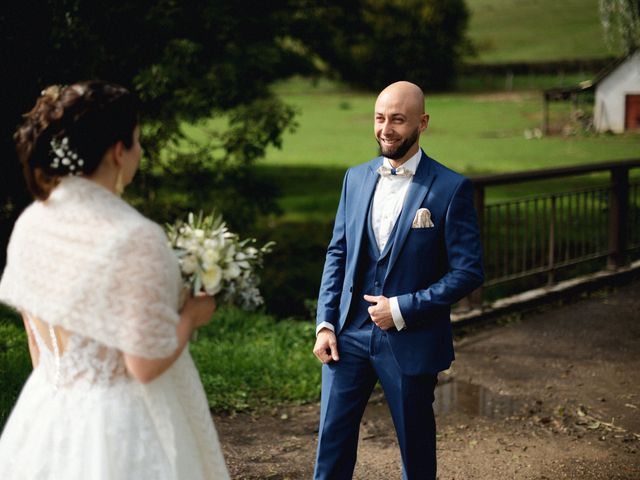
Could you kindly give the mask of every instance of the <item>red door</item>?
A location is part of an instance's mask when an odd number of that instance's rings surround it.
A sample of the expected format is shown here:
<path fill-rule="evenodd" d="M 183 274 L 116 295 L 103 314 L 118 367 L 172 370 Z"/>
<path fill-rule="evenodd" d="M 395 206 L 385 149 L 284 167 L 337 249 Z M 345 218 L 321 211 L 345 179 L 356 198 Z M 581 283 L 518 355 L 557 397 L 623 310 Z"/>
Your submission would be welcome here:
<path fill-rule="evenodd" d="M 625 110 L 625 130 L 629 130 L 640 129 L 640 94 L 635 94 L 633 95 L 626 95 Z"/>

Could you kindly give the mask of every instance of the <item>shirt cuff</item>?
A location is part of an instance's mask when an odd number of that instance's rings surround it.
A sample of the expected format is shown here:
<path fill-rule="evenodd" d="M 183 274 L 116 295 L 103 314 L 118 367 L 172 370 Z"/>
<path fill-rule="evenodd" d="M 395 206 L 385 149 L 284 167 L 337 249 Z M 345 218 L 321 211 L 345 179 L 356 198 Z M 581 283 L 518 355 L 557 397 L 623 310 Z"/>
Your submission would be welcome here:
<path fill-rule="evenodd" d="M 317 325 L 316 330 L 316 336 L 317 336 L 320 330 L 324 328 L 328 328 L 329 329 L 333 332 L 335 333 L 335 328 L 331 323 L 324 321 Z"/>
<path fill-rule="evenodd" d="M 390 297 L 389 300 L 390 307 L 393 321 L 398 331 L 402 330 L 406 328 L 406 324 L 402 315 L 400 309 L 397 297 Z"/>

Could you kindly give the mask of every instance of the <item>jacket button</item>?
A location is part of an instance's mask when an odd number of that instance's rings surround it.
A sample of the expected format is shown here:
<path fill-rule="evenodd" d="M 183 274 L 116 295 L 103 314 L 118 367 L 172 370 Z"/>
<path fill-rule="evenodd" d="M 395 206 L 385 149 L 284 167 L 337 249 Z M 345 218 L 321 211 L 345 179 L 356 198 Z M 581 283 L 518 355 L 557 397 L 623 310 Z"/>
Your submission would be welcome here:
<path fill-rule="evenodd" d="M 380 283 L 379 281 L 375 281 L 374 286 L 376 287 L 380 287 Z"/>

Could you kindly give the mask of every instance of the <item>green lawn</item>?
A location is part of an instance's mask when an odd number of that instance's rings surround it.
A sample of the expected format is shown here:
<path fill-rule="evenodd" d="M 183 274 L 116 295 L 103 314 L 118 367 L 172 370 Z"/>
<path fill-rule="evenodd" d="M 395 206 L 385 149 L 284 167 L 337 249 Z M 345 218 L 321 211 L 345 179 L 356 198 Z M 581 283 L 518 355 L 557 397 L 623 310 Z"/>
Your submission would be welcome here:
<path fill-rule="evenodd" d="M 456 170 L 468 175 L 526 170 L 640 157 L 640 134 L 628 134 L 617 136 L 582 133 L 568 137 L 558 135 L 528 140 L 524 135 L 541 125 L 542 113 L 541 93 L 523 91 L 510 93 L 480 94 L 440 94 L 427 96 L 427 110 L 431 117 L 429 127 L 421 140 L 422 146 L 429 155 Z M 377 146 L 373 133 L 373 109 L 375 94 L 354 92 L 322 84 L 315 88 L 309 81 L 305 90 L 302 79 L 279 85 L 277 90 L 286 102 L 298 108 L 298 127 L 295 133 L 286 133 L 282 150 L 271 149 L 259 167 L 267 175 L 273 176 L 280 185 L 284 195 L 280 202 L 287 220 L 329 219 L 334 212 L 344 171 L 349 167 L 377 156 Z M 557 125 L 563 125 L 569 106 L 555 103 L 552 107 L 552 117 Z M 502 197 L 505 191 L 489 192 L 489 200 Z"/>
<path fill-rule="evenodd" d="M 469 36 L 476 45 L 479 55 L 471 62 L 488 63 L 496 63 L 520 61 L 535 61 L 603 57 L 620 53 L 608 49 L 600 22 L 599 15 L 598 0 L 468 0 L 467 4 L 471 13 L 469 28 Z"/>

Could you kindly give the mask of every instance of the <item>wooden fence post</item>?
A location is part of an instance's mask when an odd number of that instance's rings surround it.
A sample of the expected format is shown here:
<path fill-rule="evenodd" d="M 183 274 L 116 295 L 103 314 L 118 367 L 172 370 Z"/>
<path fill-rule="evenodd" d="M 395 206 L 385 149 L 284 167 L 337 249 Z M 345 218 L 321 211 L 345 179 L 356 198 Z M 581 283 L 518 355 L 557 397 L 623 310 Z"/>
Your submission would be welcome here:
<path fill-rule="evenodd" d="M 628 168 L 622 167 L 611 168 L 611 189 L 609 207 L 609 244 L 608 269 L 615 270 L 626 264 L 627 234 L 627 228 L 629 205 L 629 172 Z"/>

